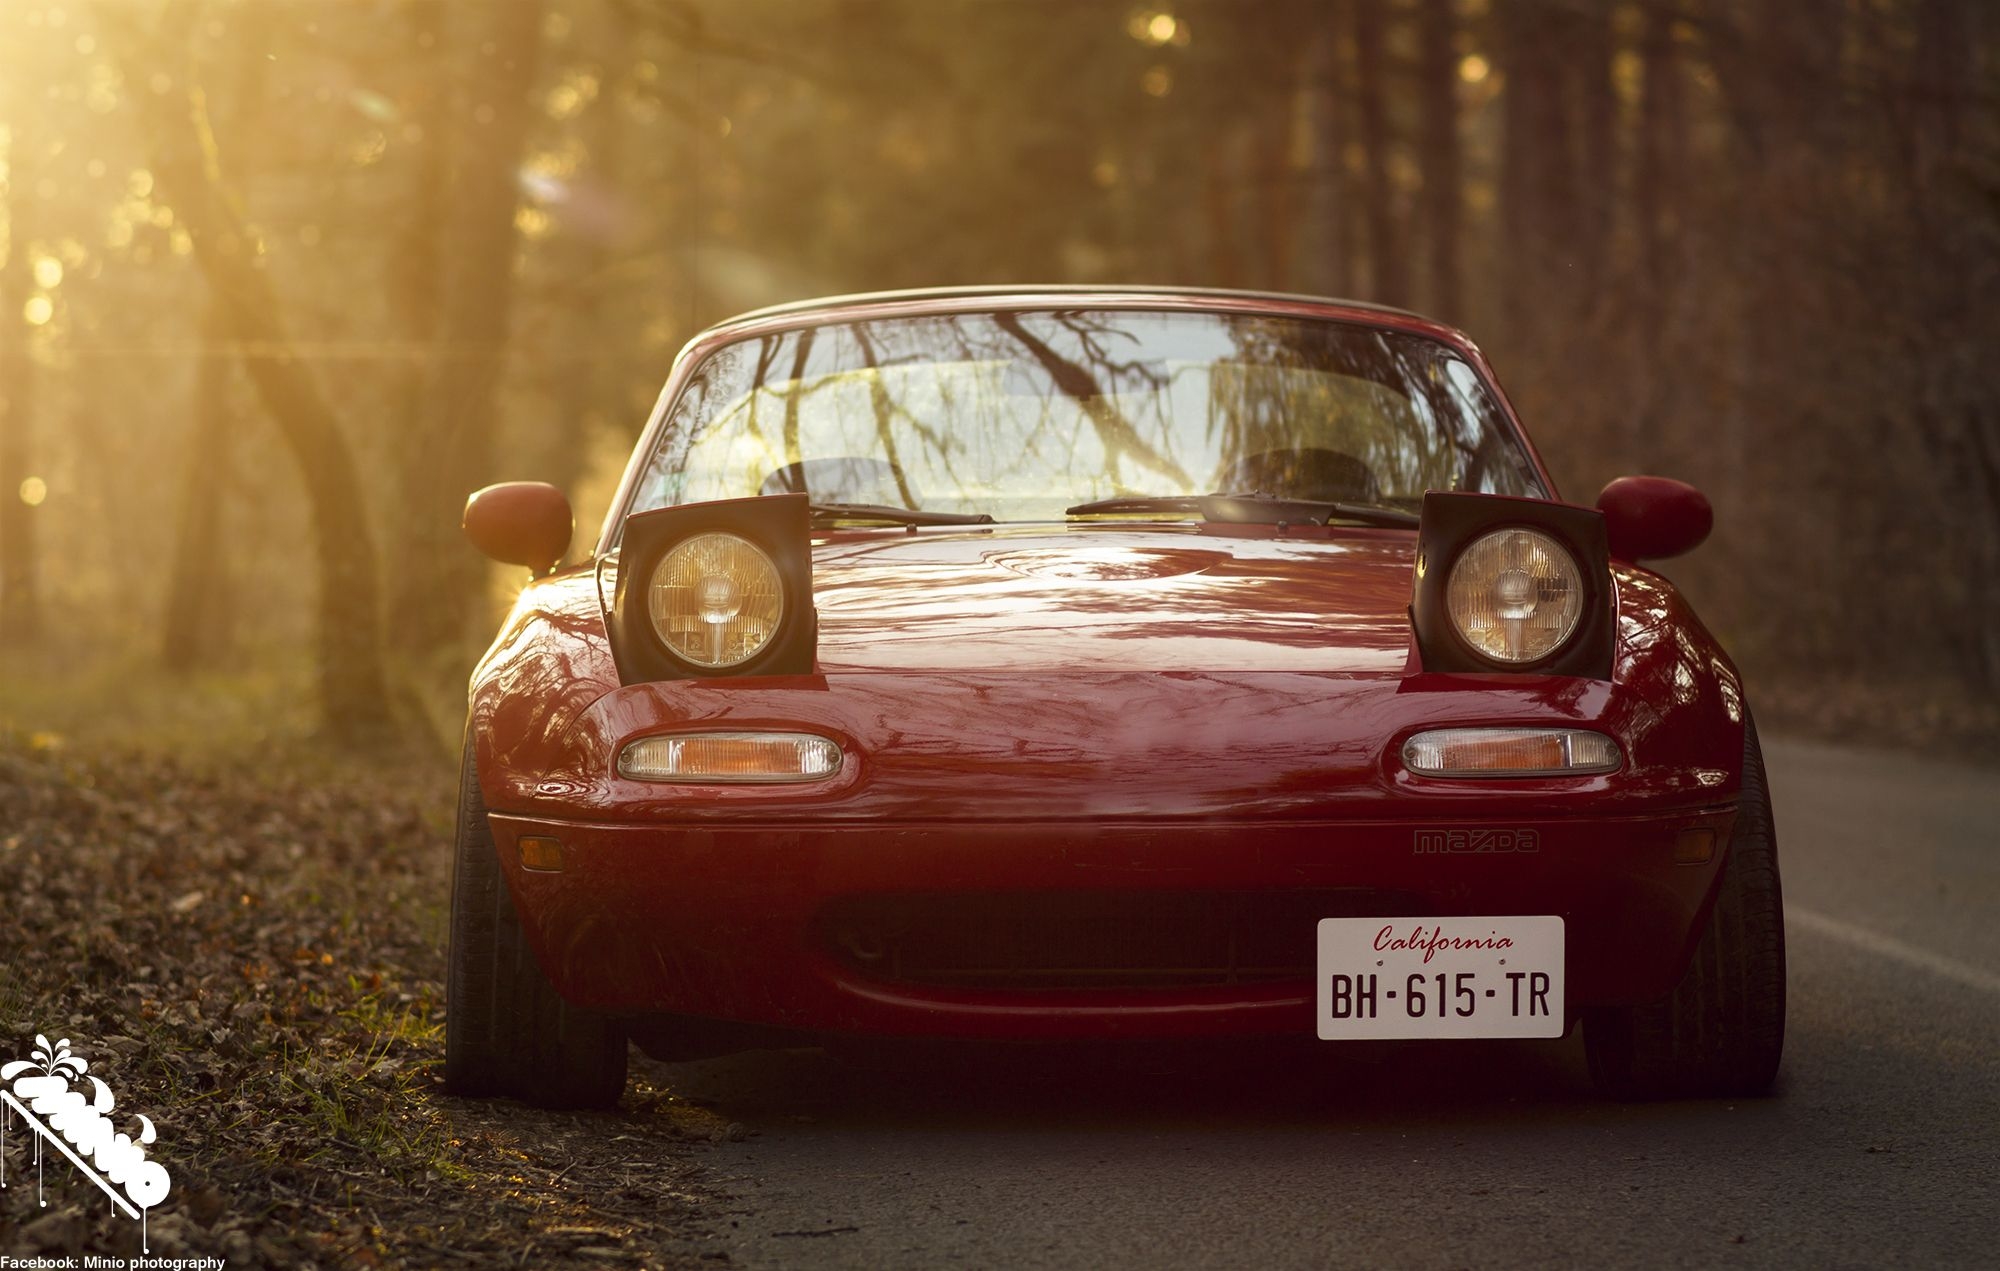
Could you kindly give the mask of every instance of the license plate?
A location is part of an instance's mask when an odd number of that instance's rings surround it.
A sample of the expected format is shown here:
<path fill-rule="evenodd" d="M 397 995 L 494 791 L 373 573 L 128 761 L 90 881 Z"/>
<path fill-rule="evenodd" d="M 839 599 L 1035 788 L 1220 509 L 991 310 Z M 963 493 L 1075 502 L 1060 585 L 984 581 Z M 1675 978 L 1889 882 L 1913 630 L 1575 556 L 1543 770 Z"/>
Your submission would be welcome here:
<path fill-rule="evenodd" d="M 1564 981 L 1564 919 L 1554 915 L 1444 918 L 1325 918 L 1317 928 L 1317 1032 L 1321 1040 L 1456 1038 L 1559 1037 L 1565 1032 Z"/>

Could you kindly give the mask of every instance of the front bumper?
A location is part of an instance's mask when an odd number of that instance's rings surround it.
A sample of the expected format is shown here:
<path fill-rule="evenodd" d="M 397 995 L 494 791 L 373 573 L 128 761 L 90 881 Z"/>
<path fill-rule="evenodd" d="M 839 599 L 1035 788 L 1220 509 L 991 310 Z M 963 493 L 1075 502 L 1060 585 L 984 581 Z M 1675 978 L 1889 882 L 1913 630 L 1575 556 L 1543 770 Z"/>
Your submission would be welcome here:
<path fill-rule="evenodd" d="M 819 1032 L 975 1038 L 1182 1037 L 1312 1033 L 1313 909 L 1321 897 L 1350 917 L 1381 905 L 1383 917 L 1558 913 L 1566 920 L 1567 996 L 1571 1009 L 1658 1000 L 1678 982 L 1700 933 L 1735 815 L 1731 803 L 1617 816 L 1598 803 L 1592 815 L 1544 816 L 1510 822 L 1360 819 L 1233 822 L 1202 819 L 987 823 L 604 823 L 540 815 L 491 817 L 501 860 L 531 945 L 556 989 L 573 1002 L 623 1014 L 669 1013 Z M 1051 987 L 1048 974 L 945 983 L 858 957 L 840 917 L 890 899 L 889 909 L 921 913 L 928 897 L 961 908 L 969 897 L 1006 903 L 1034 897 L 1082 897 L 1095 915 L 1156 912 L 1171 896 L 1240 896 L 1251 913 L 1278 912 L 1295 934 L 1261 933 L 1260 949 L 1297 947 L 1298 975 L 1263 963 L 1254 975 L 1217 977 L 1207 957 L 1201 975 Z M 516 843 L 523 834 L 559 839 L 565 867 L 558 873 L 523 869 Z M 1718 851 L 1703 864 L 1675 863 L 1675 839 L 1692 828 L 1713 830 Z"/>

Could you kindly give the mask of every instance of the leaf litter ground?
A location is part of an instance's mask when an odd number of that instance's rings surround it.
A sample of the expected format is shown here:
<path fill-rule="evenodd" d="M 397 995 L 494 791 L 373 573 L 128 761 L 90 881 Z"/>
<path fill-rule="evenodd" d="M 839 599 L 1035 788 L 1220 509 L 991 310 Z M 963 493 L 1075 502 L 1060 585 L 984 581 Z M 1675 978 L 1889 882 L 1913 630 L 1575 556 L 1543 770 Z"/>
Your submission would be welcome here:
<path fill-rule="evenodd" d="M 41 740 L 0 735 L 0 1059 L 26 1058 L 37 1032 L 66 1039 L 115 1092 L 114 1122 L 129 1132 L 142 1112 L 160 1127 L 151 1155 L 173 1174 L 173 1190 L 148 1221 L 153 1255 L 226 1257 L 230 1266 L 717 1265 L 692 1249 L 739 1216 L 699 1166 L 700 1146 L 744 1131 L 665 1089 L 665 1071 L 635 1055 L 635 1078 L 616 1114 L 544 1113 L 515 1103 L 459 1100 L 442 1094 L 444 938 L 453 774 L 423 766 L 307 776 L 197 770 L 138 755 L 86 763 Z M 0 1253 L 138 1255 L 138 1225 L 112 1212 L 104 1195 L 51 1152 L 40 1208 L 29 1141 L 17 1118 L 7 1138 L 7 1189 L 0 1192 Z"/>

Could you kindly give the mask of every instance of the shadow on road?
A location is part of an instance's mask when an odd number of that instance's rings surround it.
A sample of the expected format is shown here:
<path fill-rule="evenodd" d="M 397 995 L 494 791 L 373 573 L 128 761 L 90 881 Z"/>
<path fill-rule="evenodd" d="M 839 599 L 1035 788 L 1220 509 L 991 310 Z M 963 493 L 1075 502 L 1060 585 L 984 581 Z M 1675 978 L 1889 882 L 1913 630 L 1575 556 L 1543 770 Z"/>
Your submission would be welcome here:
<path fill-rule="evenodd" d="M 753 1127 L 810 1120 L 823 1128 L 906 1128 L 914 1124 L 953 1129 L 1228 1125 L 1233 1128 L 1364 1124 L 1515 1117 L 1530 1107 L 1540 1115 L 1597 1114 L 1607 1107 L 1590 1085 L 1578 1036 L 1559 1041 L 1488 1043 L 1231 1043 L 1224 1045 L 1024 1046 L 913 1044 L 759 1052 L 697 1063 L 643 1066 L 650 1081 L 686 1100 Z"/>

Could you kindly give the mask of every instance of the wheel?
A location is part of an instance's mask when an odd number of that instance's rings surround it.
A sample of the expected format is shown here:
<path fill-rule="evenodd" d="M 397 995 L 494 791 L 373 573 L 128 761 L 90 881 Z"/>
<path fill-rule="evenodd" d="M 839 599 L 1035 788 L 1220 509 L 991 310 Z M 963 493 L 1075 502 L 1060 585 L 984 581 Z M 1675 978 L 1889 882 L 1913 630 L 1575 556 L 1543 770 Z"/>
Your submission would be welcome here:
<path fill-rule="evenodd" d="M 1753 724 L 1746 726 L 1744 777 L 1737 818 L 1712 912 L 1690 966 L 1672 994 L 1663 1001 L 1638 1007 L 1603 1009 L 1586 1015 L 1586 1050 L 1593 1079 L 1604 1093 L 1631 1100 L 1688 1097 L 1751 1097 L 1767 1093 L 1775 1078 L 1783 1043 L 1785 1008 L 1785 946 L 1781 890 L 1773 819 L 1761 750 Z"/>
<path fill-rule="evenodd" d="M 446 1026 L 445 1088 L 449 1093 L 472 1096 L 511 1096 L 545 1108 L 603 1107 L 615 1105 L 624 1088 L 627 1057 L 627 1037 L 612 1019 L 568 1004 L 550 985 L 525 940 L 509 889 L 505 884 L 468 742 L 463 758 L 454 855 L 445 1010 Z"/>

